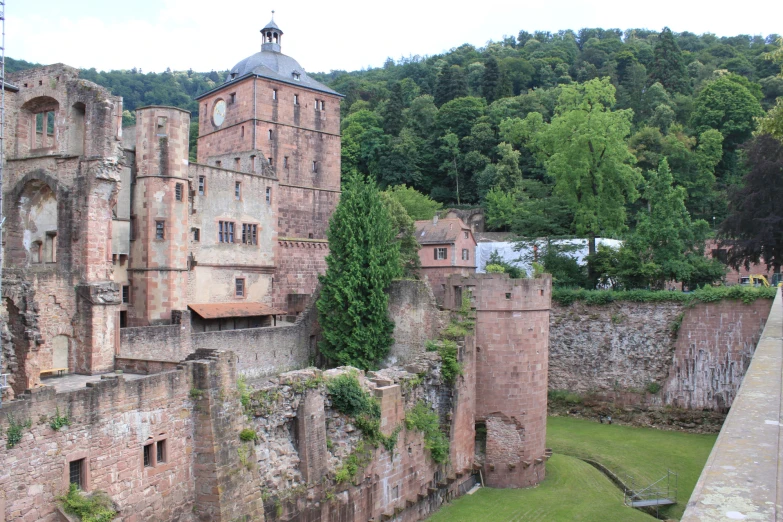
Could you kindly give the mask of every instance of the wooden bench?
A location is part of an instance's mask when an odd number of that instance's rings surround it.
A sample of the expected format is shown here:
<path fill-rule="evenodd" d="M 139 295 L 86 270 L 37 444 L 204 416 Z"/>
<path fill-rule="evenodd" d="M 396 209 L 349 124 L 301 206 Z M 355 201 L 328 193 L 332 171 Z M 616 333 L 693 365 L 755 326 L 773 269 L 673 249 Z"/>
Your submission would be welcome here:
<path fill-rule="evenodd" d="M 41 377 L 50 375 L 54 375 L 55 373 L 59 376 L 60 376 L 64 375 L 62 374 L 68 371 L 68 368 L 50 368 L 52 369 L 48 369 L 42 370 L 40 371 L 40 375 Z"/>

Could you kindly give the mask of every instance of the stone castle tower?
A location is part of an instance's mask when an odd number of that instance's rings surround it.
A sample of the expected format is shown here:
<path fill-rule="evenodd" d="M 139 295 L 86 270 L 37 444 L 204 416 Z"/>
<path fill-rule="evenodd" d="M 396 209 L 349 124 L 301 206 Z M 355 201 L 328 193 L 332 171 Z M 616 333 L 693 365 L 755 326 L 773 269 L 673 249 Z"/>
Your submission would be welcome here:
<path fill-rule="evenodd" d="M 273 288 L 273 305 L 290 313 L 298 311 L 317 284 L 317 274 L 325 270 L 324 259 L 327 253 L 326 228 L 339 199 L 340 181 L 340 94 L 311 78 L 297 61 L 281 52 L 282 31 L 272 19 L 261 31 L 263 40 L 260 51 L 242 60 L 232 68 L 225 83 L 199 97 L 198 163 L 238 171 L 270 175 L 278 180 L 277 193 L 270 195 L 277 203 L 277 252 Z"/>
<path fill-rule="evenodd" d="M 486 449 L 484 467 L 484 477 L 487 487 L 516 488 L 534 486 L 545 478 L 547 396 L 549 329 L 549 317 L 551 305 L 551 275 L 533 279 L 509 279 L 506 274 L 477 274 L 470 277 L 455 275 L 448 279 L 445 302 L 459 308 L 464 293 L 469 291 L 476 314 L 475 337 L 475 370 L 476 376 L 475 422 L 486 427 Z"/>
<path fill-rule="evenodd" d="M 190 113 L 174 107 L 149 106 L 136 110 L 136 168 L 134 189 L 131 201 L 131 248 L 128 271 L 133 305 L 130 309 L 133 324 L 158 324 L 171 320 L 171 311 L 187 309 L 189 216 L 188 197 L 189 193 L 188 164 L 182 159 L 188 156 Z"/>

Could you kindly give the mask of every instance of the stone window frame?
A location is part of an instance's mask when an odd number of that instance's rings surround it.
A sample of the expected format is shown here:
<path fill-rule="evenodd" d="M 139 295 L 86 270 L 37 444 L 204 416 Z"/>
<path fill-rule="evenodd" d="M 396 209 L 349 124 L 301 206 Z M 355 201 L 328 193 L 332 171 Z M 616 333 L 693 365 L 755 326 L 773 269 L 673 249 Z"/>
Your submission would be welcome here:
<path fill-rule="evenodd" d="M 162 219 L 155 219 L 155 228 L 154 237 L 155 241 L 164 241 L 166 238 L 166 231 L 165 233 L 166 225 L 166 221 Z"/>
<path fill-rule="evenodd" d="M 183 192 L 184 190 L 183 183 L 175 183 L 175 200 L 181 202 L 183 201 Z"/>
<path fill-rule="evenodd" d="M 128 285 L 122 285 L 121 292 L 122 303 L 125 304 L 130 304 L 131 302 L 131 287 L 128 283 Z"/>
<path fill-rule="evenodd" d="M 299 106 L 299 96 L 298 94 L 294 94 L 293 96 L 294 104 L 295 106 Z"/>
<path fill-rule="evenodd" d="M 468 261 L 470 260 L 469 249 L 462 248 L 462 260 L 464 261 Z"/>
<path fill-rule="evenodd" d="M 246 277 L 235 277 L 234 292 L 234 297 L 238 299 L 247 299 L 247 294 Z"/>
<path fill-rule="evenodd" d="M 45 109 L 36 111 L 31 113 L 30 131 L 30 152 L 36 152 L 50 150 L 57 148 L 56 129 L 56 115 L 58 108 L 47 108 Z M 38 126 L 38 117 L 41 116 L 41 136 L 42 146 L 36 146 L 37 142 Z M 44 145 L 47 140 L 51 137 L 52 145 Z M 49 133 L 49 116 L 51 113 L 51 133 Z"/>
<path fill-rule="evenodd" d="M 318 173 L 318 162 L 317 160 L 313 160 L 312 163 L 312 173 Z"/>
<path fill-rule="evenodd" d="M 265 200 L 267 205 L 271 207 L 272 199 L 272 187 L 267 186 L 265 190 Z"/>
<path fill-rule="evenodd" d="M 201 175 L 199 176 L 198 177 L 198 195 L 203 196 L 205 196 L 207 192 L 207 183 L 206 176 L 202 175 Z"/>
<path fill-rule="evenodd" d="M 91 484 L 90 455 L 88 450 L 82 450 L 67 454 L 64 460 L 63 475 L 63 487 L 67 490 L 70 486 L 70 466 L 72 462 L 81 461 L 81 484 L 80 489 L 85 492 L 89 492 L 91 489 Z"/>
<path fill-rule="evenodd" d="M 229 220 L 224 220 L 220 219 L 222 220 L 218 220 L 218 243 L 225 244 L 231 244 L 235 242 L 236 222 Z"/>
<path fill-rule="evenodd" d="M 143 471 L 148 474 L 153 474 L 163 470 L 156 469 L 169 462 L 169 454 L 168 435 L 164 432 L 154 436 L 150 436 L 142 445 L 142 456 L 141 463 Z M 164 460 L 158 460 L 159 446 L 162 446 L 162 451 Z M 149 465 L 146 464 L 144 458 L 148 447 L 149 449 Z"/>
<path fill-rule="evenodd" d="M 200 228 L 196 227 L 192 227 L 194 228 L 191 228 L 192 235 L 191 237 L 193 242 L 200 242 Z"/>
<path fill-rule="evenodd" d="M 284 156 L 283 168 L 288 169 L 289 167 L 289 158 L 288 156 Z"/>
<path fill-rule="evenodd" d="M 259 246 L 258 237 L 258 230 L 259 226 L 258 223 L 242 223 L 241 244 L 251 246 Z"/>
<path fill-rule="evenodd" d="M 448 248 L 446 247 L 435 247 L 434 250 L 434 259 L 437 260 L 444 260 L 448 259 Z"/>
<path fill-rule="evenodd" d="M 273 101 L 277 101 L 278 99 L 278 90 L 273 88 L 272 91 L 272 99 Z"/>
<path fill-rule="evenodd" d="M 235 201 L 239 201 L 241 202 L 243 200 L 242 195 L 242 182 L 240 181 L 235 180 L 234 187 L 234 199 Z"/>

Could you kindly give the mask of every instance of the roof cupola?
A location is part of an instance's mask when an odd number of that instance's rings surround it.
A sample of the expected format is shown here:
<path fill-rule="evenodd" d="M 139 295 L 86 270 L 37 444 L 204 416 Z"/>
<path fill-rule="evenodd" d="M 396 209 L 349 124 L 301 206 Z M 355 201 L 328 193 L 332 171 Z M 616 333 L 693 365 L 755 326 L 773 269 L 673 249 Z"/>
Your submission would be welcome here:
<path fill-rule="evenodd" d="M 281 52 L 281 40 L 283 32 L 276 24 L 274 20 L 274 9 L 272 12 L 272 20 L 260 31 L 262 34 L 262 45 L 261 50 L 266 51 Z"/>

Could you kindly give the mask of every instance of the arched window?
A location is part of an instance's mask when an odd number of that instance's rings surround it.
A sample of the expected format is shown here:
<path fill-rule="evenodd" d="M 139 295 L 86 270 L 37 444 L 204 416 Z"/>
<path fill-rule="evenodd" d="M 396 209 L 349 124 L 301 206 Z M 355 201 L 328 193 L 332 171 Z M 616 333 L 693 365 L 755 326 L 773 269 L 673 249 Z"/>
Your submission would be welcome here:
<path fill-rule="evenodd" d="M 20 246 L 24 254 L 23 259 L 27 259 L 29 263 L 56 263 L 57 257 L 58 209 L 56 196 L 48 185 L 40 181 L 34 180 L 26 184 L 18 202 L 21 236 L 21 245 L 9 245 L 11 250 L 17 251 Z"/>

